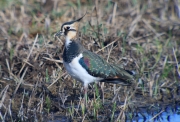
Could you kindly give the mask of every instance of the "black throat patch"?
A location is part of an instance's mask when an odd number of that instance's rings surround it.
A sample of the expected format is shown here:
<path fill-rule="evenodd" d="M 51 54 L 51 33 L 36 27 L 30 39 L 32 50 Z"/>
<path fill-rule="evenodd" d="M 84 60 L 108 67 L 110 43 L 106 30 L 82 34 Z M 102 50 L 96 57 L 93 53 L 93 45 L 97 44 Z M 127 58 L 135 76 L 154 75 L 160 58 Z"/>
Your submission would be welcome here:
<path fill-rule="evenodd" d="M 72 41 L 67 48 L 66 46 L 63 53 L 63 59 L 66 63 L 70 63 L 75 57 L 77 57 L 81 52 L 82 54 L 83 48 L 78 42 Z"/>

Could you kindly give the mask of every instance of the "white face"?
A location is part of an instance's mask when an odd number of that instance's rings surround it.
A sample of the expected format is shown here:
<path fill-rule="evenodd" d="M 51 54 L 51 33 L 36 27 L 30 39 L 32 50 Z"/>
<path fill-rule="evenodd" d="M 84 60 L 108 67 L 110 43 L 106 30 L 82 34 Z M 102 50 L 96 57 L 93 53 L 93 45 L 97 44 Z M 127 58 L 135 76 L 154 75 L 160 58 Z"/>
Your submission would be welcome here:
<path fill-rule="evenodd" d="M 54 35 L 55 36 L 62 36 L 65 35 L 63 36 L 70 38 L 68 39 L 72 39 L 76 37 L 78 31 L 79 21 L 74 21 L 65 23 L 61 26 L 61 30 Z"/>
<path fill-rule="evenodd" d="M 77 30 L 75 24 L 70 24 L 72 25 L 64 25 L 62 29 L 62 31 L 66 37 L 68 37 L 70 39 L 74 38 L 75 36 L 76 38 Z"/>
<path fill-rule="evenodd" d="M 78 31 L 79 22 L 81 21 L 81 20 L 86 14 L 80 18 L 76 20 L 64 23 L 61 27 L 61 30 L 54 35 L 55 36 L 60 36 L 65 35 L 67 38 L 67 35 L 70 39 L 75 37 Z"/>

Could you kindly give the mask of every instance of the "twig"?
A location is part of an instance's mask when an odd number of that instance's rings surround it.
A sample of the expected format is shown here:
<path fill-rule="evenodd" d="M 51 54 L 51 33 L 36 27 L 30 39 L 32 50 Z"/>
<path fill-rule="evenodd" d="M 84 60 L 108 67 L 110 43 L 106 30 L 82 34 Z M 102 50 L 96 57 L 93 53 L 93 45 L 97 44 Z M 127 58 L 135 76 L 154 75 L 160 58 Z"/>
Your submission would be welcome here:
<path fill-rule="evenodd" d="M 82 122 L 84 122 L 85 119 L 87 115 L 86 113 L 83 117 Z"/>
<path fill-rule="evenodd" d="M 47 88 L 49 88 L 58 81 L 61 77 L 65 75 L 67 73 L 63 73 L 63 74 L 58 76 L 54 82 L 50 84 Z"/>
<path fill-rule="evenodd" d="M 61 60 L 57 60 L 45 57 L 41 57 L 47 60 L 59 63 L 63 63 L 63 61 Z"/>
<path fill-rule="evenodd" d="M 12 100 L 13 99 L 9 99 L 10 103 L 9 101 L 8 109 L 9 115 L 11 119 L 12 122 L 13 122 L 12 113 L 11 109 L 12 107 L 11 108 Z"/>
<path fill-rule="evenodd" d="M 23 105 L 25 92 L 25 88 L 24 91 L 22 98 L 21 105 L 19 110 L 18 115 L 21 119 L 22 122 L 23 120 L 24 113 L 23 109 Z"/>
<path fill-rule="evenodd" d="M 26 61 L 28 60 L 23 60 L 23 62 L 24 62 L 33 67 L 35 67 L 30 63 Z"/>
<path fill-rule="evenodd" d="M 117 9 L 117 2 L 115 2 L 113 10 L 112 21 L 113 26 L 115 22 L 116 11 Z"/>
<path fill-rule="evenodd" d="M 0 110 L 2 106 L 6 96 L 6 93 L 9 87 L 9 85 L 7 85 L 1 92 L 0 98 L 1 96 L 0 104 Z M 2 92 L 3 94 L 3 96 L 1 98 Z"/>
<path fill-rule="evenodd" d="M 127 105 L 127 95 L 126 98 L 124 102 L 124 105 L 122 105 L 123 108 L 122 109 L 118 116 L 118 119 L 117 117 L 116 122 L 118 122 L 118 120 L 122 119 L 119 117 L 122 117 L 123 112 L 124 112 Z"/>
<path fill-rule="evenodd" d="M 179 77 L 180 77 L 179 65 L 178 64 L 177 57 L 173 46 L 173 51 L 174 57 L 176 62 L 177 70 Z"/>
<path fill-rule="evenodd" d="M 8 59 L 6 59 L 6 64 L 8 68 L 9 74 L 9 76 L 11 76 L 11 72 Z"/>
<path fill-rule="evenodd" d="M 29 109 L 31 106 L 31 102 L 34 97 L 35 93 L 36 89 L 37 91 L 37 86 L 39 82 L 38 83 L 38 79 L 32 90 L 32 92 L 29 98 L 29 100 L 27 106 L 27 112 L 31 109 Z"/>
<path fill-rule="evenodd" d="M 24 62 L 27 62 L 28 61 L 31 54 L 33 50 L 38 38 L 38 34 L 37 34 L 34 42 L 29 54 L 27 57 L 27 58 Z M 24 63 L 21 69 L 20 68 L 20 72 L 18 73 L 18 77 L 20 75 L 26 64 L 27 63 Z"/>
<path fill-rule="evenodd" d="M 121 88 L 121 85 L 119 88 L 114 90 L 115 91 L 117 92 L 114 92 L 115 95 L 113 99 L 112 98 L 112 103 L 116 102 L 116 99 L 118 95 Z M 113 85 L 114 87 L 114 84 Z"/>
<path fill-rule="evenodd" d="M 55 34 L 54 33 L 54 37 L 56 37 L 61 44 L 63 45 L 63 43 L 59 37 L 55 36 Z"/>
<path fill-rule="evenodd" d="M 99 17 L 98 4 L 98 0 L 96 0 L 95 5 L 96 15 L 97 21 L 97 25 L 98 29 L 97 27 L 98 31 L 98 32 L 97 36 L 99 42 L 100 41 L 100 37 L 99 36 L 100 32 L 99 21 Z"/>
<path fill-rule="evenodd" d="M 51 59 L 48 58 L 46 57 L 42 57 L 46 59 L 55 62 L 56 65 L 56 64 L 58 68 L 62 70 L 62 68 L 58 65 L 58 63 L 63 63 L 63 61 L 60 60 L 54 60 L 50 54 L 47 54 Z M 57 63 L 57 62 L 59 62 Z"/>
<path fill-rule="evenodd" d="M 156 39 L 157 38 L 167 33 L 157 33 L 157 31 L 144 19 L 141 20 L 147 25 L 147 27 L 156 35 Z"/>
<path fill-rule="evenodd" d="M 119 41 L 117 40 L 121 38 L 120 37 L 116 39 L 104 47 L 94 53 L 97 53 L 101 51 L 106 48 L 112 44 L 113 44 L 117 41 Z"/>
<path fill-rule="evenodd" d="M 129 27 L 130 32 L 128 33 L 127 37 L 130 37 L 134 31 L 136 27 L 138 22 L 139 22 L 142 17 L 141 13 L 140 15 L 137 16 L 131 24 L 130 29 Z"/>
<path fill-rule="evenodd" d="M 18 84 L 13 94 L 13 98 L 12 96 L 13 99 L 19 87 L 22 82 L 28 68 L 27 66 Z"/>
<path fill-rule="evenodd" d="M 113 47 L 113 45 L 112 43 L 110 50 L 108 54 L 107 61 L 108 62 L 110 55 L 111 52 Z"/>
<path fill-rule="evenodd" d="M 161 111 L 149 120 L 147 121 L 150 122 L 159 115 L 163 112 L 165 111 L 163 110 Z"/>
<path fill-rule="evenodd" d="M 9 62 L 6 58 L 6 63 L 8 68 L 10 79 L 13 77 L 13 79 L 17 82 L 18 82 L 18 78 L 11 72 L 9 64 Z M 12 76 L 12 77 L 11 78 L 11 76 Z"/>

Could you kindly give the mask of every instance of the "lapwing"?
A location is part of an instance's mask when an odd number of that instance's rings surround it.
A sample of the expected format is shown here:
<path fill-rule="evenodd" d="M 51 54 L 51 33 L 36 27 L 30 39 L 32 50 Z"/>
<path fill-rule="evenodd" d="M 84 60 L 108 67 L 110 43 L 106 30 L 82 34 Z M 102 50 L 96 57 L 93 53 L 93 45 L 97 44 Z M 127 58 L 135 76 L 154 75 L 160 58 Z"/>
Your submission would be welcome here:
<path fill-rule="evenodd" d="M 75 79 L 83 83 L 85 95 L 87 95 L 87 92 L 88 84 L 94 82 L 99 82 L 112 83 L 117 84 L 130 85 L 134 79 L 132 74 L 131 72 L 124 69 L 120 66 L 117 64 L 112 64 L 108 63 L 101 57 L 97 54 L 86 49 L 81 45 L 79 38 L 79 33 L 78 35 L 80 21 L 81 21 L 84 16 L 80 18 L 69 22 L 65 22 L 61 27 L 60 31 L 59 31 L 54 35 L 55 37 L 64 36 L 65 38 L 65 46 L 63 54 L 63 63 L 65 68 L 70 75 L 71 76 Z"/>

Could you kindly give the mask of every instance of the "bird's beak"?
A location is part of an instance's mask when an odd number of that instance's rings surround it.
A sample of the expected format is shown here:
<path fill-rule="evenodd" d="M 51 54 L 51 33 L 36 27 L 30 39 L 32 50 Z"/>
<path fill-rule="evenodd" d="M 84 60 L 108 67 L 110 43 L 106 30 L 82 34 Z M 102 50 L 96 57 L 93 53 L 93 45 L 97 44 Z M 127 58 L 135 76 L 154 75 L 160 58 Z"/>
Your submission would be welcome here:
<path fill-rule="evenodd" d="M 57 37 L 65 35 L 64 34 L 64 32 L 60 31 L 54 34 L 54 37 L 58 36 Z"/>

